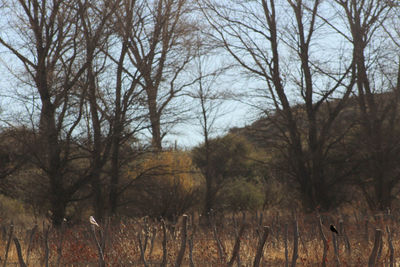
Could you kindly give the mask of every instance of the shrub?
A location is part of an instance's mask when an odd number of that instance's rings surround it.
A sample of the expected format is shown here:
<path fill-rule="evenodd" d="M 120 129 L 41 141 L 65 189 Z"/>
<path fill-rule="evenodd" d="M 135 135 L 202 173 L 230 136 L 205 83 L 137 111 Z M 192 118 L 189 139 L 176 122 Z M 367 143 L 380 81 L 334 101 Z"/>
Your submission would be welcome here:
<path fill-rule="evenodd" d="M 237 211 L 251 210 L 253 211 L 262 208 L 264 203 L 264 199 L 265 195 L 263 191 L 263 187 L 259 184 L 254 182 L 247 181 L 243 178 L 239 178 L 231 181 L 224 187 L 220 193 L 219 197 L 220 201 L 218 201 L 222 207 L 227 210 L 236 212 Z"/>
<path fill-rule="evenodd" d="M 201 181 L 201 177 L 195 172 L 191 159 L 185 152 L 175 151 L 170 151 L 149 155 L 132 163 L 126 176 L 127 182 L 132 182 L 132 186 L 125 193 L 121 202 L 128 203 L 122 209 L 126 215 L 160 217 L 171 219 L 183 213 L 197 203 Z"/>

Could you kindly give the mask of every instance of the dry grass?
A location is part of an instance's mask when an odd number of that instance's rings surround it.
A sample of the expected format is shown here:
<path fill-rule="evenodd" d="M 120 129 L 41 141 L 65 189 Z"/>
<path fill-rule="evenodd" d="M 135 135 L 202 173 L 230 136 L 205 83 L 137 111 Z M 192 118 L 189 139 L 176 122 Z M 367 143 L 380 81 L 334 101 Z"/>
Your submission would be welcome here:
<path fill-rule="evenodd" d="M 106 233 L 105 245 L 105 260 L 108 266 L 143 266 L 143 262 L 140 256 L 139 234 L 143 245 L 146 240 L 145 260 L 149 266 L 159 266 L 162 260 L 163 250 L 162 243 L 163 235 L 161 223 L 138 219 L 114 223 L 110 223 L 108 227 L 103 226 L 102 232 Z M 332 241 L 332 235 L 327 226 L 342 219 L 351 245 L 351 254 L 345 249 L 344 236 L 339 236 L 339 258 L 342 266 L 366 266 L 373 246 L 373 234 L 375 228 L 385 229 L 387 224 L 392 231 L 395 254 L 400 247 L 398 219 L 393 217 L 383 219 L 383 215 L 379 218 L 368 217 L 368 241 L 366 240 L 365 223 L 364 218 L 358 223 L 353 216 L 325 216 L 324 225 L 324 232 L 328 240 L 328 248 L 327 266 L 335 266 L 335 262 Z M 51 229 L 49 235 L 49 266 L 56 266 L 61 251 L 60 266 L 98 266 L 97 250 L 93 236 L 88 224 L 84 225 L 66 227 L 62 230 Z M 288 224 L 289 263 L 291 261 L 293 242 L 292 217 L 288 216 L 281 216 L 265 214 L 262 225 L 269 225 L 271 230 L 266 243 L 260 266 L 284 266 L 285 262 L 284 235 L 284 225 Z M 298 220 L 300 236 L 297 266 L 321 266 L 323 245 L 318 229 L 318 218 L 314 215 L 298 216 Z M 222 266 L 212 228 L 202 225 L 196 216 L 194 220 L 190 220 L 188 227 L 188 238 L 193 237 L 193 260 L 196 266 Z M 240 254 L 241 266 L 253 266 L 254 258 L 258 241 L 262 230 L 259 217 L 249 215 L 245 221 L 246 229 L 241 239 Z M 231 216 L 217 220 L 217 232 L 226 253 L 223 261 L 228 262 L 230 258 L 240 223 L 234 224 Z M 175 225 L 167 223 L 167 256 L 169 264 L 174 264 L 181 244 L 180 221 Z M 45 255 L 43 230 L 38 230 L 32 239 L 29 266 L 43 266 Z M 30 231 L 16 228 L 14 234 L 21 242 L 25 262 Z M 379 262 L 384 264 L 389 262 L 389 251 L 386 231 L 384 231 L 382 248 Z M 14 244 L 12 242 L 8 256 L 8 266 L 17 266 L 18 259 Z M 5 250 L 9 231 L 5 230 L 2 235 L 3 240 L 0 245 L 1 259 L 4 260 Z M 189 249 L 187 245 L 183 266 L 189 266 Z"/>

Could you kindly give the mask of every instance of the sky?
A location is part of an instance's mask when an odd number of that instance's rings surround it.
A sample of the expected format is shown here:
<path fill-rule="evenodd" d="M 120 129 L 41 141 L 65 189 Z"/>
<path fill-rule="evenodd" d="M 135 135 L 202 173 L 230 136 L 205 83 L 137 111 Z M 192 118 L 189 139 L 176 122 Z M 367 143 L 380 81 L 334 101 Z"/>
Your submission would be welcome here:
<path fill-rule="evenodd" d="M 211 137 L 221 136 L 229 132 L 229 129 L 236 127 L 243 127 L 250 124 L 254 119 L 256 111 L 245 104 L 235 101 L 228 101 L 221 107 L 225 110 L 217 119 Z M 177 125 L 171 132 L 170 134 L 166 136 L 164 140 L 167 146 L 174 146 L 176 141 L 179 148 L 189 149 L 194 146 L 196 146 L 204 142 L 204 137 L 201 128 L 197 119 L 190 120 L 191 121 Z"/>

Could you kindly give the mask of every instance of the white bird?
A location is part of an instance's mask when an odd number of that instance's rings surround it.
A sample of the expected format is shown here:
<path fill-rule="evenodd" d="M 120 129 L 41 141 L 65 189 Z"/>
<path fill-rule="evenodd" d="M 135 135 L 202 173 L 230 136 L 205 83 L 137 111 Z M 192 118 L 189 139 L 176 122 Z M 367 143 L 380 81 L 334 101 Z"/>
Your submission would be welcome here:
<path fill-rule="evenodd" d="M 89 220 L 91 224 L 96 226 L 99 227 L 100 227 L 98 224 L 95 220 L 93 216 L 91 216 L 90 215 Z"/>

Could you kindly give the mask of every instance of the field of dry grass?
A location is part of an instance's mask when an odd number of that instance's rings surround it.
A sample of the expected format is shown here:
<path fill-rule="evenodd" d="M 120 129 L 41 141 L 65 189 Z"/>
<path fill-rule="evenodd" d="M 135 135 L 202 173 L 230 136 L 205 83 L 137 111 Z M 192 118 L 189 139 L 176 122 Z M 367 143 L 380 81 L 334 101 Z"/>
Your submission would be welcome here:
<path fill-rule="evenodd" d="M 248 214 L 243 218 L 241 214 L 236 216 L 228 215 L 211 219 L 211 224 L 205 223 L 197 216 L 188 216 L 186 232 L 182 218 L 175 223 L 165 222 L 165 233 L 163 223 L 145 218 L 135 220 L 131 219 L 101 224 L 101 228 L 93 228 L 89 223 L 71 226 L 66 225 L 57 230 L 44 224 L 25 229 L 15 226 L 12 230 L 9 224 L 3 224 L 2 229 L 0 251 L 1 267 L 7 259 L 7 266 L 47 266 L 99 266 L 99 253 L 104 252 L 104 262 L 106 266 L 162 266 L 166 262 L 168 266 L 176 266 L 180 251 L 184 252 L 181 266 L 254 266 L 255 256 L 264 232 L 268 229 L 268 236 L 262 250 L 259 266 L 285 266 L 286 262 L 291 267 L 294 262 L 298 266 L 322 266 L 324 247 L 323 237 L 326 238 L 325 246 L 327 253 L 324 262 L 328 266 L 368 266 L 375 243 L 377 247 L 374 266 L 390 266 L 390 255 L 394 256 L 393 265 L 400 247 L 398 216 L 384 214 L 372 216 L 355 214 L 345 215 L 322 214 L 319 218 L 316 214 L 308 215 L 287 216 L 266 212 L 262 214 Z M 376 243 L 375 238 L 375 229 L 382 229 L 382 241 Z M 328 229 L 331 223 L 336 225 L 340 233 L 337 237 Z M 19 261 L 15 241 L 15 236 L 21 245 L 21 256 Z M 390 251 L 389 238 L 392 239 L 394 254 Z M 237 253 L 232 257 L 234 246 Z M 294 233 L 298 224 L 298 235 Z M 297 254 L 297 259 L 293 260 L 293 254 Z"/>

